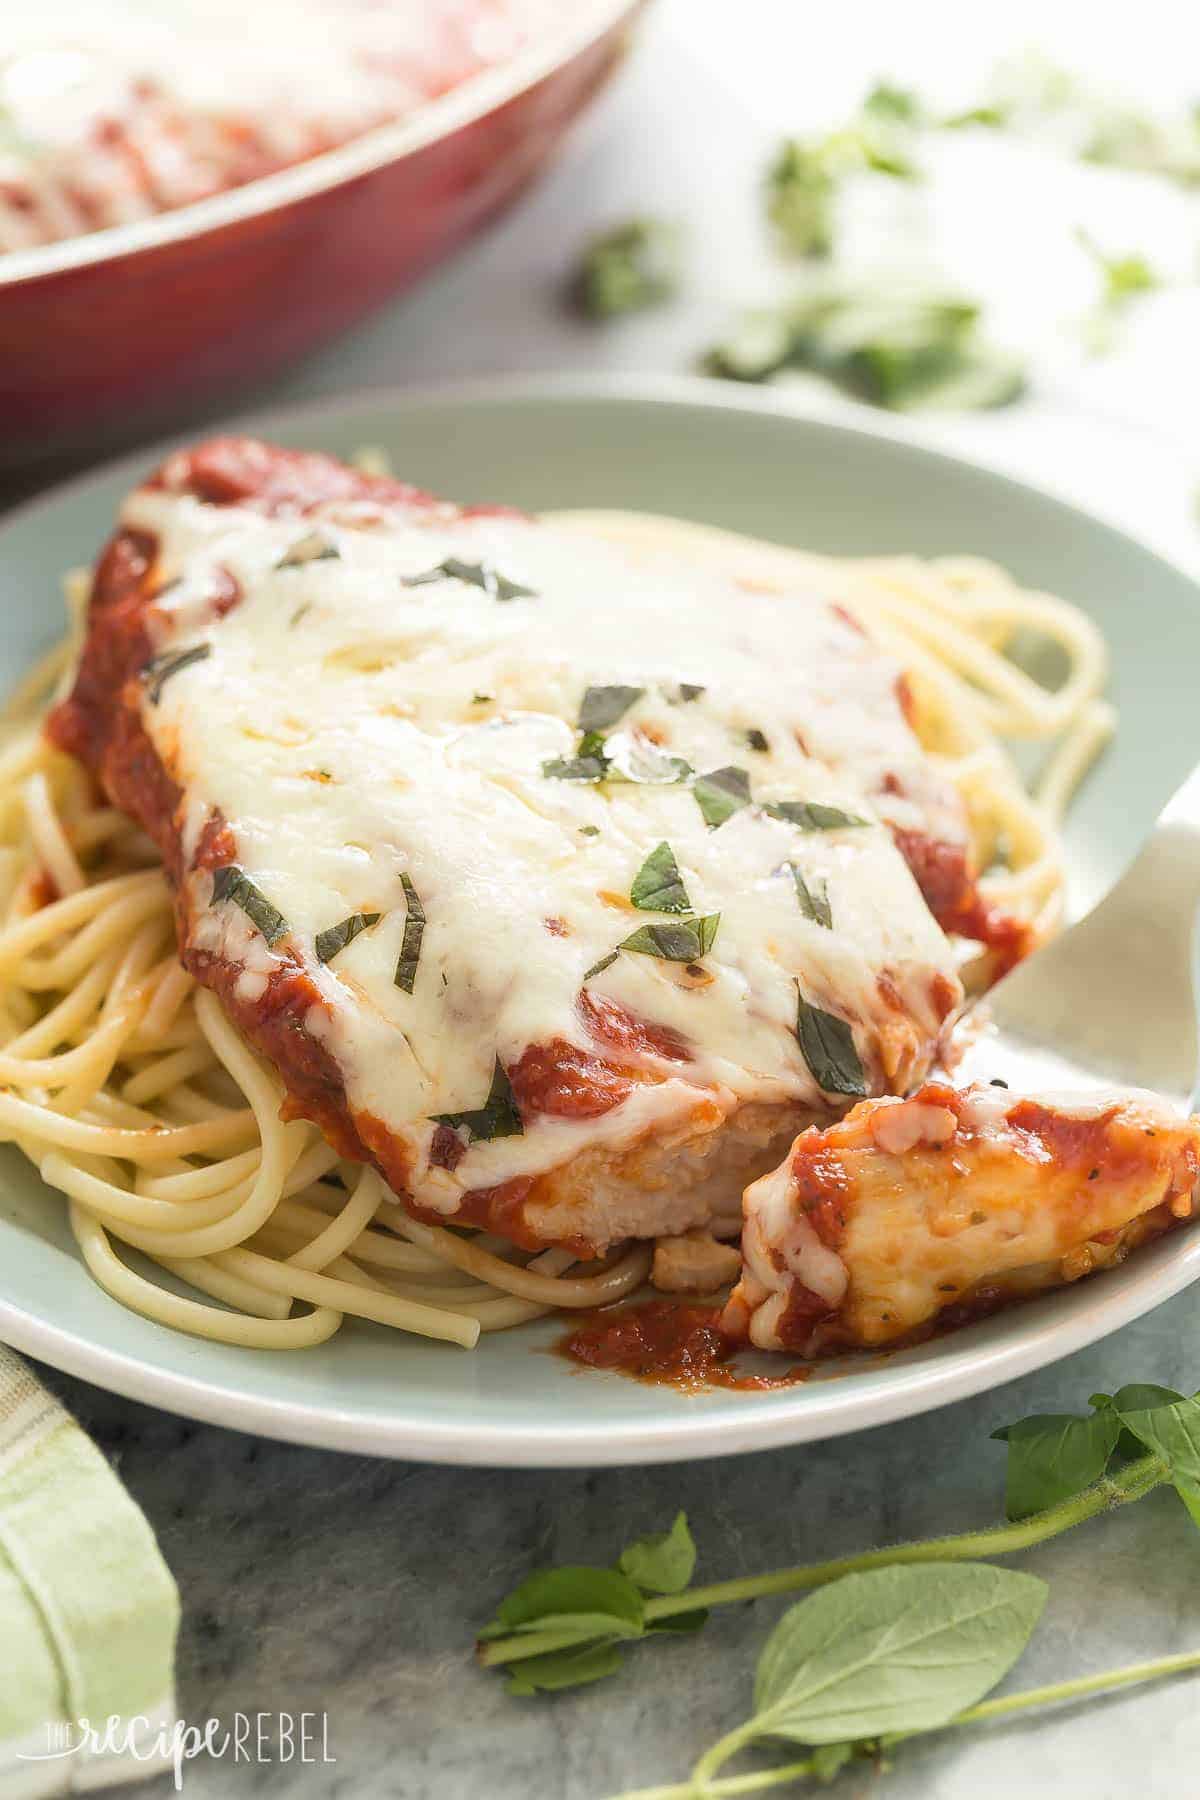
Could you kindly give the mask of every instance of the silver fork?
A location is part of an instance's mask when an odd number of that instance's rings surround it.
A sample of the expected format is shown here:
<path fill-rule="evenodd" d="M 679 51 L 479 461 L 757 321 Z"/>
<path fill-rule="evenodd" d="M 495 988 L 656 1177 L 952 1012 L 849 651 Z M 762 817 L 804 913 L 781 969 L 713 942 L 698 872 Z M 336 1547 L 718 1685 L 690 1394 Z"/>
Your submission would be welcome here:
<path fill-rule="evenodd" d="M 955 1082 L 1002 1077 L 1014 1090 L 1070 1090 L 1112 1084 L 1149 1088 L 1190 1111 L 1194 1107 L 1198 1068 L 1198 1040 L 1193 968 L 1194 925 L 1200 894 L 1200 766 L 1171 797 L 1136 860 L 1094 910 L 999 982 L 975 1011 L 982 1027 L 954 1071 Z"/>

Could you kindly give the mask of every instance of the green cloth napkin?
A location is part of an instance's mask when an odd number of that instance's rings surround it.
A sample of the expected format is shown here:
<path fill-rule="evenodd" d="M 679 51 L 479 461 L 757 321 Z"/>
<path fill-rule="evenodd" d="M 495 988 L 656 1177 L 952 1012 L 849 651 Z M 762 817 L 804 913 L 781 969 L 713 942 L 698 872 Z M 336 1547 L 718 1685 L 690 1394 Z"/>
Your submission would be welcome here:
<path fill-rule="evenodd" d="M 100 1451 L 18 1357 L 0 1345 L 0 1800 L 25 1800 L 83 1791 L 162 1771 L 174 1728 L 173 1665 L 179 1606 L 177 1591 L 146 1520 Z"/>

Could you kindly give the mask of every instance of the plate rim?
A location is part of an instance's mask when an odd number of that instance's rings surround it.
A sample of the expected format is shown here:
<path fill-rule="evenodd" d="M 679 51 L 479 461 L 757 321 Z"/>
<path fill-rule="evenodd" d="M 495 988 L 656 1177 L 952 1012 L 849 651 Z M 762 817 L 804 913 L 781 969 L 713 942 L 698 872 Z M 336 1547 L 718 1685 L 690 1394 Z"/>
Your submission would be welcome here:
<path fill-rule="evenodd" d="M 251 1382 L 215 1382 L 164 1368 L 81 1335 L 0 1295 L 0 1336 L 18 1350 L 116 1394 L 188 1418 L 298 1444 L 363 1454 L 481 1467 L 555 1467 L 644 1465 L 732 1455 L 827 1439 L 910 1417 L 993 1388 L 1085 1348 L 1168 1300 L 1200 1276 L 1200 1233 L 1151 1247 L 1110 1295 L 1086 1288 L 1087 1300 L 1063 1316 L 1035 1323 L 1013 1340 L 949 1349 L 935 1361 L 901 1370 L 886 1386 L 848 1395 L 837 1380 L 798 1386 L 797 1398 L 726 1418 L 718 1407 L 688 1419 L 685 1403 L 677 1417 L 576 1424 L 556 1419 L 542 1426 L 390 1419 L 327 1403 L 313 1405 L 254 1392 Z M 141 447 L 58 484 L 0 515 L 0 559 L 10 526 L 34 524 L 66 502 L 141 472 L 195 437 L 241 432 L 301 431 L 356 410 L 379 413 L 514 402 L 654 404 L 673 409 L 772 416 L 826 438 L 887 443 L 932 469 L 945 465 L 979 474 L 1027 499 L 1050 504 L 1092 531 L 1119 541 L 1193 589 L 1200 605 L 1200 586 L 1189 571 L 1163 551 L 1051 486 L 1027 481 L 977 455 L 963 456 L 931 442 L 907 421 L 830 419 L 814 415 L 785 392 L 736 389 L 704 377 L 562 373 L 359 390 L 242 414 Z"/>

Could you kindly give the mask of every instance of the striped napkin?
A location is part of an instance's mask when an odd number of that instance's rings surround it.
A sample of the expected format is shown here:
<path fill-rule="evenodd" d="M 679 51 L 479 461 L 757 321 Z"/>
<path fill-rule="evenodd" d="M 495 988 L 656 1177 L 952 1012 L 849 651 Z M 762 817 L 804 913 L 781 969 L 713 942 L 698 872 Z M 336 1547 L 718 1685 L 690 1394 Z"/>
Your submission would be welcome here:
<path fill-rule="evenodd" d="M 146 1520 L 95 1445 L 17 1356 L 0 1345 L 0 1800 L 26 1800 L 82 1792 L 160 1772 L 170 1762 L 174 1723 L 173 1662 L 179 1611 L 177 1591 Z"/>

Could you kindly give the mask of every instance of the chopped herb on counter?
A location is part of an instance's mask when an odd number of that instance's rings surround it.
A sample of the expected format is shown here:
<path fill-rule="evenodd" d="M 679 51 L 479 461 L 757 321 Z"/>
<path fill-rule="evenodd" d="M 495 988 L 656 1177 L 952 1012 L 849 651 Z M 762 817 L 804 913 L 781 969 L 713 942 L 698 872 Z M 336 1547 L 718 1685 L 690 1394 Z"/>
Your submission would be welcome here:
<path fill-rule="evenodd" d="M 681 240 L 679 229 L 667 221 L 640 217 L 595 235 L 584 246 L 570 284 L 569 296 L 577 310 L 593 320 L 604 320 L 663 304 L 673 298 L 679 287 Z"/>

